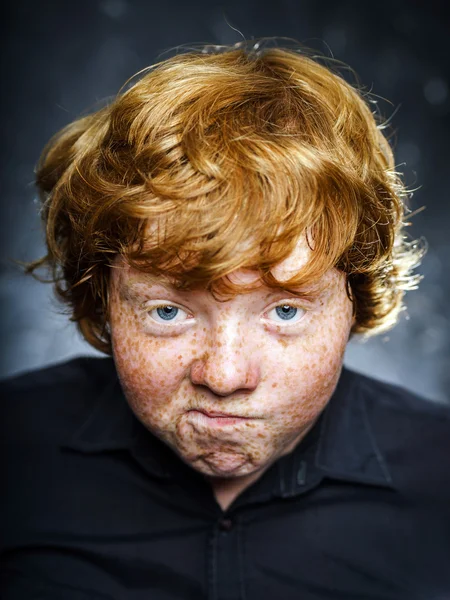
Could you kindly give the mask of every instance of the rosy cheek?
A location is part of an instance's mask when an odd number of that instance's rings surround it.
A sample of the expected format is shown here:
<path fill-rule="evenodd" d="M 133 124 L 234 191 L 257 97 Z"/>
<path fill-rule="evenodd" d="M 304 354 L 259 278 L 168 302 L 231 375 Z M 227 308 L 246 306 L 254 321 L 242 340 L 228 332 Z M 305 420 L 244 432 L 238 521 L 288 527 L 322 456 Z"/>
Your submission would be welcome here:
<path fill-rule="evenodd" d="M 276 379 L 279 386 L 291 391 L 303 390 L 302 409 L 306 415 L 309 409 L 312 415 L 317 411 L 317 402 L 322 403 L 324 398 L 331 389 L 336 376 L 339 372 L 342 362 L 351 324 L 351 308 L 345 300 L 341 298 L 331 307 L 327 306 L 316 313 L 311 327 L 305 330 L 305 334 L 295 338 L 286 338 L 278 341 L 278 355 L 283 358 L 277 362 Z"/>
<path fill-rule="evenodd" d="M 141 412 L 151 402 L 153 408 L 160 402 L 164 402 L 167 407 L 182 383 L 186 370 L 189 356 L 197 354 L 197 344 L 196 340 L 187 343 L 186 338 L 156 338 L 143 330 L 143 324 L 134 311 L 125 305 L 118 304 L 113 307 L 111 318 L 111 324 L 114 356 L 122 384 L 132 405 Z"/>

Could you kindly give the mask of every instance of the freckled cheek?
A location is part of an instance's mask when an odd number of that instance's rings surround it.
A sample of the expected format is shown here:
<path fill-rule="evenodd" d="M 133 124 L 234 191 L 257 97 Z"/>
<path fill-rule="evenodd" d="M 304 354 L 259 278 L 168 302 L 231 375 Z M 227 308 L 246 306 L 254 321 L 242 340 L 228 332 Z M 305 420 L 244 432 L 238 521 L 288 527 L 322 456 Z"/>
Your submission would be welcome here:
<path fill-rule="evenodd" d="M 315 327 L 310 330 L 303 336 L 296 339 L 287 346 L 279 349 L 277 359 L 267 377 L 273 382 L 271 388 L 276 383 L 274 394 L 279 395 L 283 391 L 283 396 L 286 401 L 283 407 L 283 426 L 290 428 L 290 424 L 297 423 L 301 420 L 309 420 L 325 405 L 333 391 L 340 371 L 351 324 L 351 314 L 343 303 L 339 303 L 331 313 L 322 315 L 321 319 L 317 318 Z M 284 398 L 280 398 L 282 404 Z"/>
<path fill-rule="evenodd" d="M 142 391 L 147 397 L 164 398 L 173 394 L 177 391 L 186 375 L 186 363 L 179 359 L 177 353 L 167 348 L 155 348 L 151 342 L 143 341 L 139 353 L 135 358 L 129 356 L 121 346 L 115 348 L 115 357 L 123 380 L 137 392 Z"/>
<path fill-rule="evenodd" d="M 189 362 L 189 358 L 192 354 L 191 344 L 184 342 L 179 338 L 157 338 L 142 331 L 142 325 L 132 312 L 123 310 L 111 315 L 111 328 L 114 358 L 122 385 L 128 397 L 132 397 L 133 401 L 145 402 L 153 402 L 170 398 L 179 388 L 185 377 Z"/>

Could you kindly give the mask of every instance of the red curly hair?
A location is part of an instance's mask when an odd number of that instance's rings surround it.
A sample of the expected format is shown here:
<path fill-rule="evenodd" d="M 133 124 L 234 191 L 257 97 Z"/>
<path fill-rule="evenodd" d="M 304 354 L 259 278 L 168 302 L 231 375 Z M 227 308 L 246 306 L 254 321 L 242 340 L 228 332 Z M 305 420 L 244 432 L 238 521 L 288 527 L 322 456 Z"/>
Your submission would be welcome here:
<path fill-rule="evenodd" d="M 272 47 L 254 41 L 229 47 L 203 47 L 175 55 L 139 73 L 140 78 L 105 107 L 67 125 L 48 142 L 37 165 L 36 180 L 42 202 L 41 214 L 46 230 L 47 255 L 26 265 L 25 272 L 33 274 L 38 267 L 48 266 L 57 296 L 68 306 L 71 317 L 89 344 L 106 354 L 112 353 L 108 319 L 108 294 L 110 270 L 119 254 L 133 267 L 170 280 L 183 289 L 203 286 L 219 298 L 251 290 L 235 287 L 226 276 L 237 268 L 258 269 L 263 283 L 301 294 L 298 289 L 317 280 L 328 268 L 335 267 L 347 274 L 347 291 L 353 302 L 356 320 L 351 333 L 376 334 L 396 324 L 405 290 L 416 288 L 420 277 L 411 273 L 425 252 L 416 241 L 408 241 L 404 233 L 407 192 L 395 167 L 393 153 L 378 121 L 371 111 L 369 95 L 347 83 L 335 68 L 302 50 Z M 305 233 L 313 251 L 311 262 L 289 281 L 277 282 L 270 270 L 291 253 L 301 235 Z"/>

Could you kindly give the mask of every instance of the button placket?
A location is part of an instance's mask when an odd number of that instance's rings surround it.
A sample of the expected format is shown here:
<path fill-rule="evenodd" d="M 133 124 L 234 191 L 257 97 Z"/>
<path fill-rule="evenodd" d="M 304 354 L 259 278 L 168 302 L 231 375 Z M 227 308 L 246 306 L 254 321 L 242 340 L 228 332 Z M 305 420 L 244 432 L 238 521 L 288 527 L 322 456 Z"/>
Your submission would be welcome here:
<path fill-rule="evenodd" d="M 242 600 L 241 587 L 241 580 L 240 576 L 241 572 L 240 562 L 241 550 L 239 547 L 238 525 L 237 516 L 233 515 L 224 514 L 217 520 L 215 541 L 216 547 L 215 551 L 216 561 L 216 600 Z"/>
<path fill-rule="evenodd" d="M 234 524 L 232 519 L 228 517 L 222 517 L 219 521 L 218 525 L 221 532 L 228 532 L 232 529 Z"/>

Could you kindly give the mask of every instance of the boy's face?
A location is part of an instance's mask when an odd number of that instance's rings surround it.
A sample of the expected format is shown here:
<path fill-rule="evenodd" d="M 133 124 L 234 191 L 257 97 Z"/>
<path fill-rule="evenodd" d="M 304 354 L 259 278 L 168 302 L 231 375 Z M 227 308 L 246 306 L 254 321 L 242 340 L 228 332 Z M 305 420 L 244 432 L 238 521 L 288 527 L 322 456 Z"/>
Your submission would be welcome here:
<path fill-rule="evenodd" d="M 302 301 L 288 293 L 264 287 L 250 293 L 239 295 L 224 303 L 216 302 L 208 292 L 201 290 L 179 292 L 146 280 L 146 275 L 128 267 L 118 259 L 116 263 L 124 268 L 112 269 L 110 289 L 110 323 L 115 363 L 126 398 L 135 415 L 149 430 L 172 448 L 188 465 L 207 476 L 225 478 L 255 474 L 265 469 L 282 455 L 290 452 L 312 426 L 331 397 L 340 375 L 344 353 L 352 324 L 352 305 L 345 292 L 345 276 L 333 268 L 322 279 L 323 291 L 313 303 Z M 303 238 L 293 253 L 272 272 L 279 280 L 285 280 L 307 263 L 311 252 Z M 229 276 L 237 282 L 255 281 L 256 272 L 240 270 Z M 240 419 L 228 420 L 204 412 L 231 415 Z"/>

